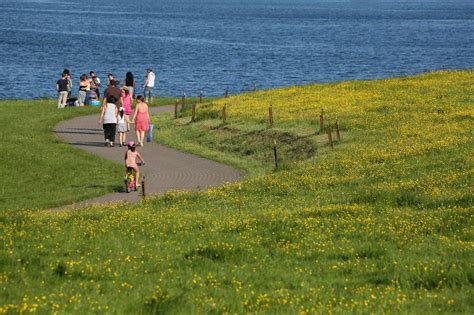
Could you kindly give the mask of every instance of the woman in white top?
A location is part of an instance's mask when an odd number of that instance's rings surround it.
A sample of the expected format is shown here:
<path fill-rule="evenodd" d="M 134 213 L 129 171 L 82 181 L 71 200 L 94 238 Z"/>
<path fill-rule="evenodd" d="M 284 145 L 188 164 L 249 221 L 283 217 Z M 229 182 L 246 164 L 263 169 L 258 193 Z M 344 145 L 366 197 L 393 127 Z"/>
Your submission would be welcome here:
<path fill-rule="evenodd" d="M 109 96 L 105 105 L 101 109 L 101 114 L 99 120 L 99 124 L 103 125 L 105 141 L 105 146 L 113 147 L 115 139 L 117 120 L 118 111 L 115 102 L 118 100 L 113 96 Z"/>

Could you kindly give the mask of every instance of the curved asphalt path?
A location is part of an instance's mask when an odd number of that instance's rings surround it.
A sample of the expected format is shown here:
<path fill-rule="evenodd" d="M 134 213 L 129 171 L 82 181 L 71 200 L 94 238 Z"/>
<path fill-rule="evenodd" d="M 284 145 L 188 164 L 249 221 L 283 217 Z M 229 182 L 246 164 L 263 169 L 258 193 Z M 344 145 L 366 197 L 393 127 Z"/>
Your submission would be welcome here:
<path fill-rule="evenodd" d="M 238 171 L 228 166 L 169 148 L 154 142 L 145 142 L 144 147 L 139 147 L 139 151 L 145 159 L 146 164 L 140 168 L 142 173 L 146 175 L 146 195 L 161 194 L 169 190 L 197 190 L 239 180 L 240 176 Z M 98 124 L 99 114 L 75 118 L 61 123 L 56 127 L 56 133 L 67 142 L 86 151 L 114 161 L 123 165 L 124 160 L 125 148 L 116 146 L 112 148 L 104 146 L 103 128 Z M 141 198 L 140 192 L 116 192 L 74 204 L 67 207 L 83 207 L 89 205 L 123 201 L 128 202 L 138 202 Z M 150 115 L 173 110 L 171 106 L 164 107 L 149 107 Z M 133 129 L 127 135 L 127 141 L 131 140 L 136 141 L 136 137 Z M 120 183 L 123 178 L 122 174 L 117 174 L 117 179 Z"/>

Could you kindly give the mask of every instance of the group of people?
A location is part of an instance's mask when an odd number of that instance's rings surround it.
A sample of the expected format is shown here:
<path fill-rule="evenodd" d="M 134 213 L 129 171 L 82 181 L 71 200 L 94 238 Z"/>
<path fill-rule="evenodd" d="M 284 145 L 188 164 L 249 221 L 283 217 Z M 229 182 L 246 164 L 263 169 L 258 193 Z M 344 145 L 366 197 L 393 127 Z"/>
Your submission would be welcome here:
<path fill-rule="evenodd" d="M 60 79 L 56 83 L 56 89 L 58 93 L 58 108 L 63 108 L 70 104 L 77 104 L 77 106 L 82 106 L 90 104 L 95 101 L 98 102 L 100 98 L 101 79 L 91 70 L 88 77 L 85 73 L 80 76 L 79 82 L 79 86 L 76 97 L 72 97 L 72 92 L 73 86 L 71 76 L 69 69 L 64 69 Z M 146 73 L 143 85 L 143 92 L 146 102 L 152 102 L 153 92 L 155 84 L 155 75 L 150 67 L 146 71 Z M 125 78 L 123 86 L 128 88 L 129 93 L 133 100 L 136 88 L 136 84 L 132 72 L 127 72 Z M 107 88 L 111 86 L 113 81 L 117 81 L 116 86 L 117 86 L 121 83 L 115 79 L 113 74 L 109 73 L 106 81 Z"/>
<path fill-rule="evenodd" d="M 143 96 L 137 96 L 137 103 L 134 110 L 133 118 L 130 118 L 132 113 L 132 106 L 133 100 L 126 87 L 122 87 L 122 89 L 115 87 L 115 82 L 112 82 L 111 86 L 107 88 L 104 94 L 104 101 L 101 107 L 101 112 L 99 118 L 99 124 L 102 124 L 104 130 L 105 146 L 113 147 L 115 142 L 116 132 L 119 136 L 119 146 L 125 146 L 126 140 L 126 134 L 130 129 L 130 124 L 135 124 L 135 128 L 138 145 L 143 146 L 146 132 L 149 130 L 150 122 L 148 107 Z M 122 94 L 120 97 L 116 97 L 117 91 Z"/>
<path fill-rule="evenodd" d="M 114 147 L 115 143 L 116 134 L 118 134 L 120 147 L 127 146 L 127 151 L 125 155 L 125 168 L 132 167 L 136 173 L 136 185 L 139 186 L 139 170 L 136 161 L 137 157 L 144 164 L 143 158 L 136 150 L 136 146 L 143 146 L 146 133 L 150 127 L 150 120 L 147 102 L 152 102 L 155 75 L 150 67 L 148 68 L 143 86 L 143 90 L 144 96 L 141 95 L 135 96 L 136 84 L 132 72 L 127 72 L 125 77 L 124 84 L 120 87 L 120 82 L 114 78 L 113 74 L 109 73 L 107 77 L 106 88 L 104 91 L 102 101 L 100 102 L 100 94 L 101 81 L 96 75 L 94 71 L 89 71 L 90 78 L 85 74 L 81 75 L 79 83 L 79 88 L 76 99 L 78 106 L 83 106 L 92 101 L 98 101 L 101 106 L 99 121 L 103 128 L 105 141 L 104 145 L 108 147 Z M 71 98 L 72 85 L 71 74 L 68 69 L 64 69 L 60 79 L 57 82 L 56 87 L 58 94 L 58 108 L 64 108 Z M 129 132 L 131 123 L 135 125 L 137 143 L 130 141 L 127 144 L 127 132 Z M 133 108 L 135 98 L 136 102 L 135 108 Z"/>

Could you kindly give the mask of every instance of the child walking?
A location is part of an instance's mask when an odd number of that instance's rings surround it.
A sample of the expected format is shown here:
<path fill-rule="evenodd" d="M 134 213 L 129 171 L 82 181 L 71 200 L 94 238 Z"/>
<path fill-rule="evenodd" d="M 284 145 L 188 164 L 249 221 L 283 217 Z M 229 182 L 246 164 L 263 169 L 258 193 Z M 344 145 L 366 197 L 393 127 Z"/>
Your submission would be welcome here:
<path fill-rule="evenodd" d="M 117 117 L 117 123 L 118 121 L 117 127 L 117 131 L 119 135 L 119 137 L 120 147 L 125 146 L 126 140 L 126 134 L 129 130 L 129 122 L 130 124 L 129 118 L 125 113 L 124 109 L 122 106 L 119 110 Z"/>
<path fill-rule="evenodd" d="M 129 142 L 128 143 L 128 149 L 125 155 L 125 169 L 127 172 L 127 168 L 133 168 L 135 172 L 136 176 L 135 177 L 135 184 L 136 188 L 141 186 L 139 182 L 140 174 L 138 166 L 136 162 L 137 158 L 141 161 L 142 165 L 146 164 L 144 160 L 138 151 L 136 151 L 136 143 L 132 141 L 131 141 Z"/>

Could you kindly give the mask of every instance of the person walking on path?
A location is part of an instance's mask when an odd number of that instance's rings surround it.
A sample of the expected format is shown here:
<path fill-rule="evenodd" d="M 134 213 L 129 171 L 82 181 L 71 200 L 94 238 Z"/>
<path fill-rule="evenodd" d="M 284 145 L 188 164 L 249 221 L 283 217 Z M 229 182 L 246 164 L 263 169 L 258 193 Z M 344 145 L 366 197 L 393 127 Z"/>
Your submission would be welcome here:
<path fill-rule="evenodd" d="M 128 115 L 126 115 L 123 107 L 122 106 L 119 110 L 117 118 L 117 132 L 119 136 L 120 147 L 125 146 L 126 140 L 126 134 L 129 130 L 129 119 Z"/>
<path fill-rule="evenodd" d="M 100 91 L 99 89 L 101 85 L 101 81 L 100 80 L 96 75 L 94 71 L 90 71 L 90 89 L 96 93 L 98 100 L 100 97 Z"/>
<path fill-rule="evenodd" d="M 144 101 L 143 96 L 137 96 L 137 104 L 135 108 L 134 116 L 132 120 L 135 124 L 135 128 L 138 142 L 140 146 L 144 146 L 144 140 L 145 134 L 148 130 L 150 121 L 149 115 L 148 106 Z"/>
<path fill-rule="evenodd" d="M 151 103 L 152 101 L 154 85 L 155 85 L 155 75 L 153 72 L 151 67 L 150 66 L 147 70 L 146 76 L 144 84 L 144 94 L 146 101 Z"/>
<path fill-rule="evenodd" d="M 121 101 L 122 103 L 122 107 L 124 110 L 125 115 L 127 116 L 127 120 L 129 120 L 129 117 L 132 113 L 132 106 L 133 100 L 130 93 L 129 94 L 129 89 L 127 86 L 123 86 L 125 87 L 122 87 L 122 97 Z M 128 128 L 130 128 L 130 127 L 128 124 Z"/>
<path fill-rule="evenodd" d="M 88 91 L 90 91 L 90 83 L 88 78 L 86 74 L 82 74 L 80 78 L 79 90 L 78 95 L 78 100 L 79 106 L 84 106 L 84 105 L 86 101 Z"/>
<path fill-rule="evenodd" d="M 102 106 L 99 120 L 99 124 L 103 124 L 105 142 L 105 146 L 113 147 L 114 145 L 116 130 L 118 111 L 115 102 L 116 100 L 114 96 L 110 96 L 105 106 Z"/>
<path fill-rule="evenodd" d="M 68 84 L 67 75 L 66 73 L 62 73 L 62 78 L 57 81 L 56 85 L 56 89 L 58 93 L 58 108 L 63 108 L 66 106 L 68 95 Z"/>
<path fill-rule="evenodd" d="M 127 72 L 126 75 L 124 83 L 124 87 L 127 87 L 130 95 L 132 99 L 134 98 L 135 82 L 132 72 Z"/>
<path fill-rule="evenodd" d="M 117 87 L 118 81 L 116 80 L 112 80 L 110 86 L 104 91 L 104 95 L 102 105 L 103 106 L 104 106 L 111 101 L 108 99 L 112 96 L 113 96 L 115 101 L 114 102 L 118 108 L 122 107 L 122 103 L 121 100 L 122 94 L 121 89 Z"/>

